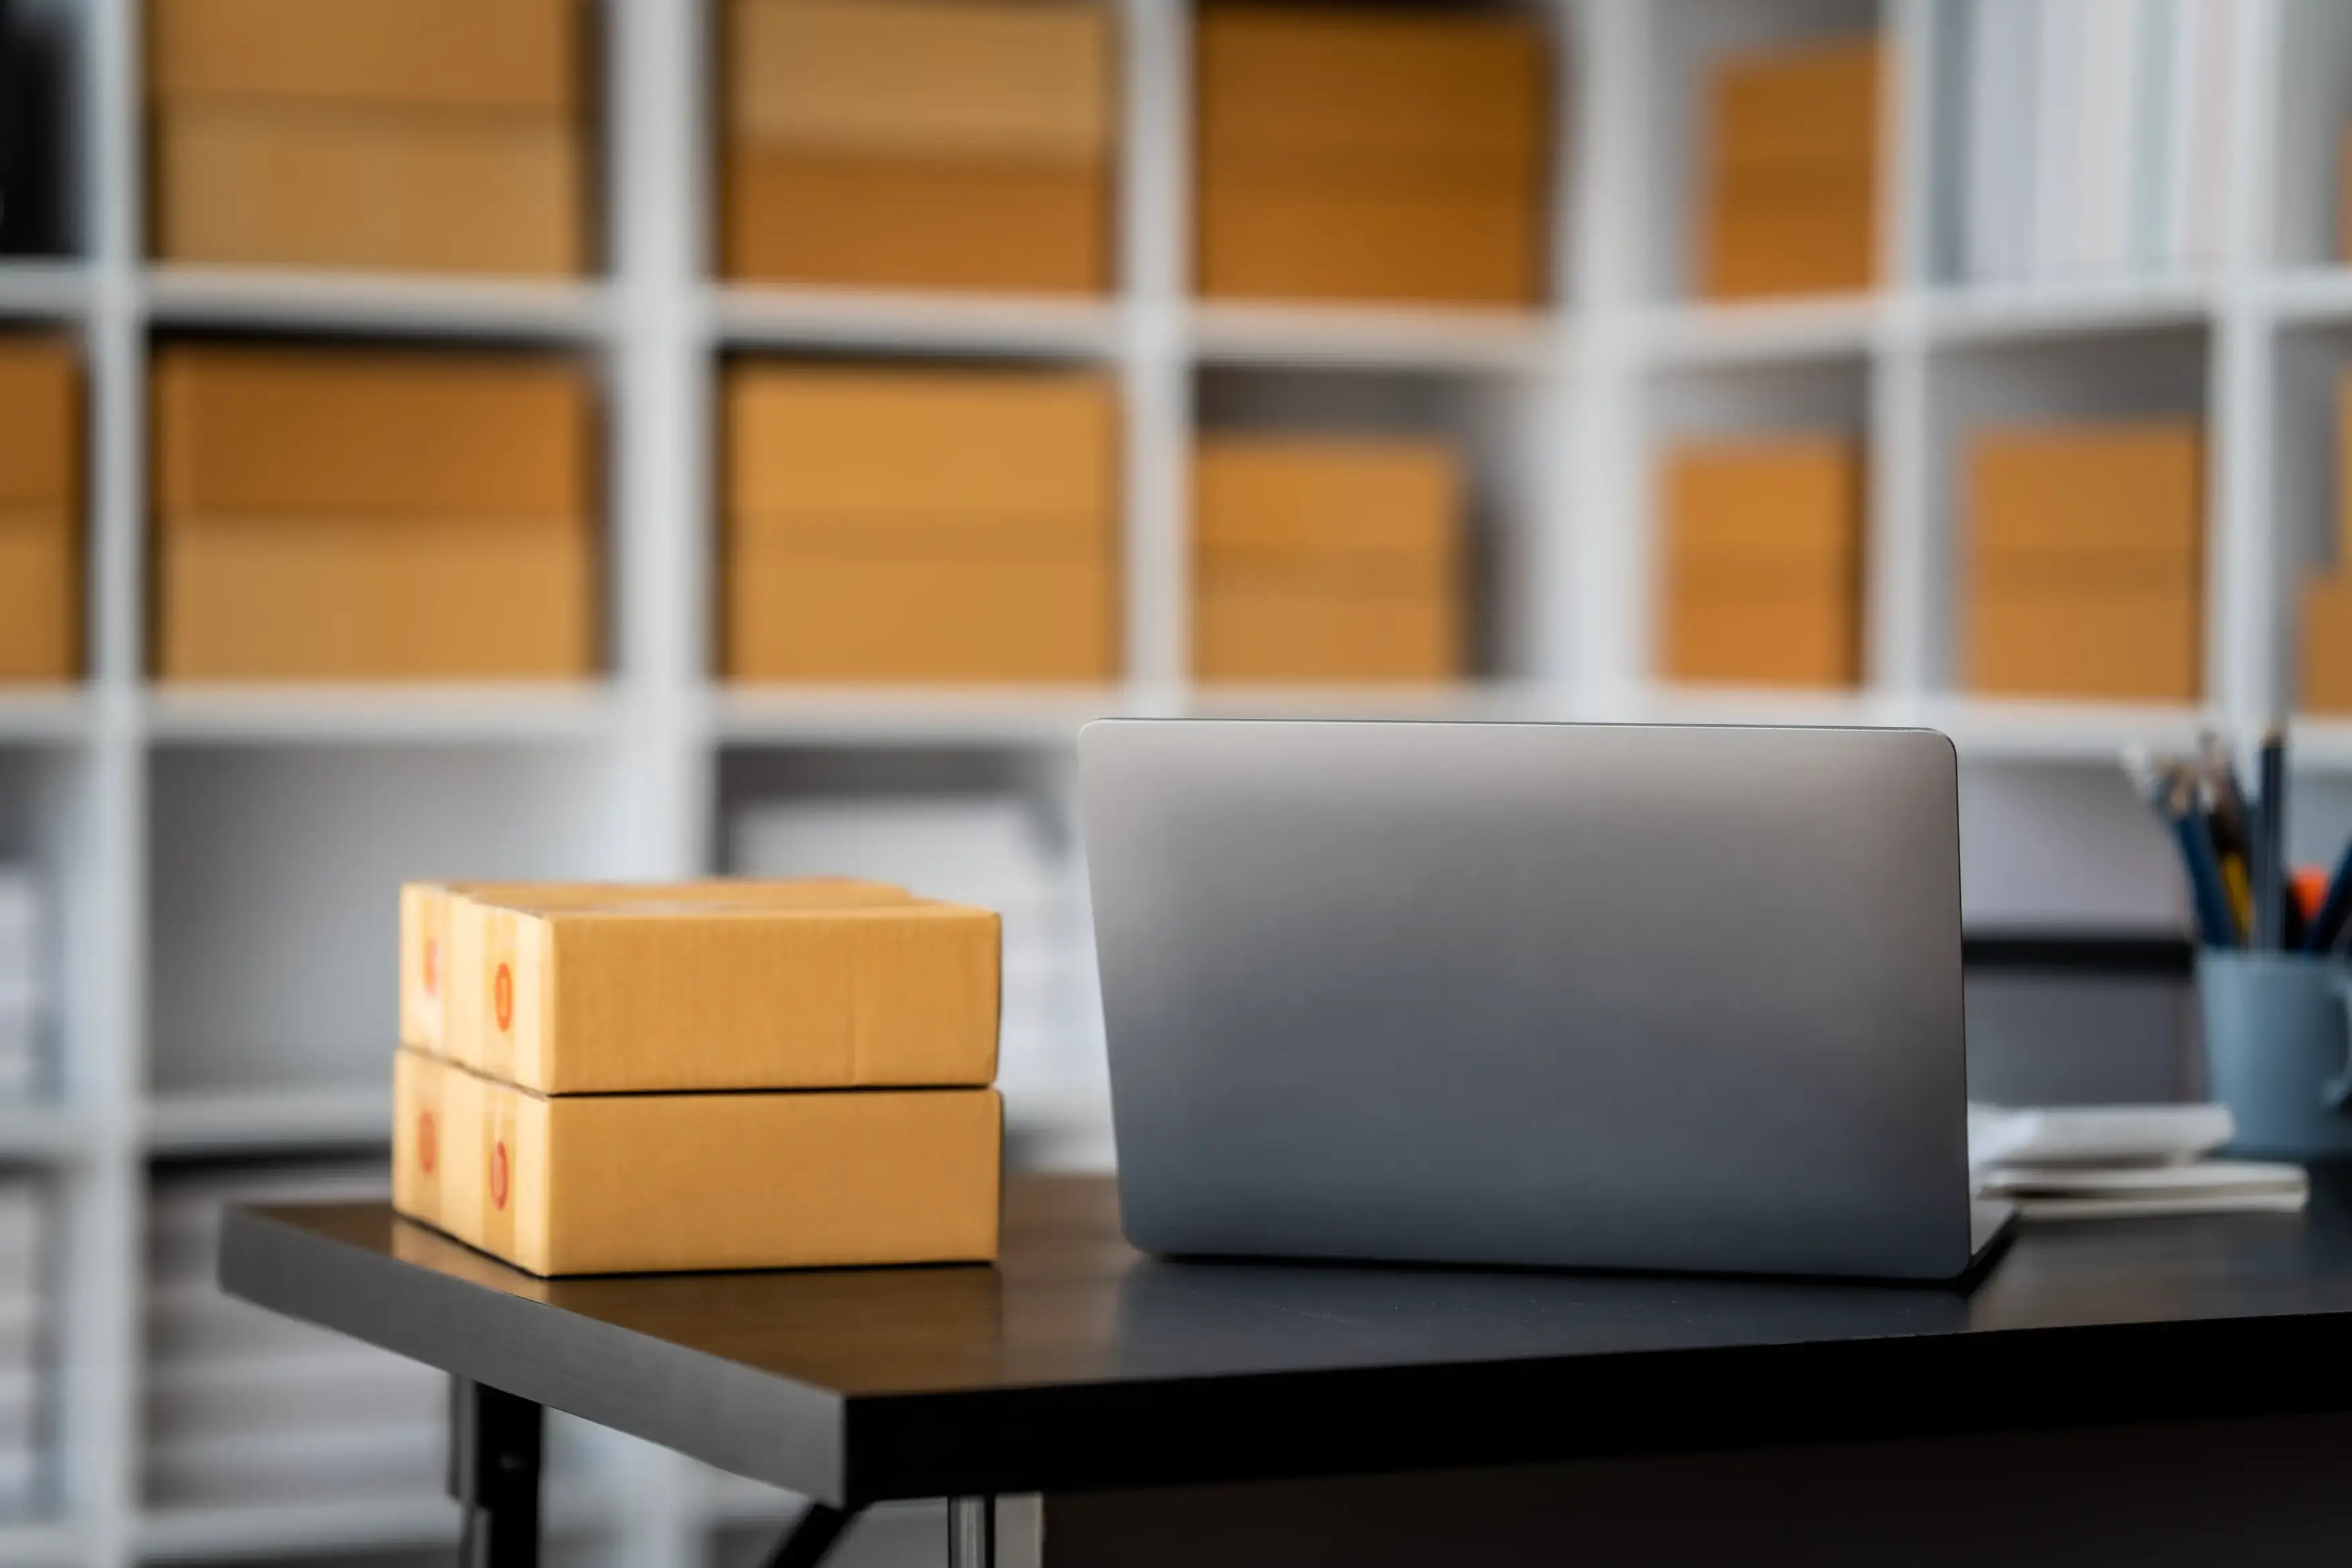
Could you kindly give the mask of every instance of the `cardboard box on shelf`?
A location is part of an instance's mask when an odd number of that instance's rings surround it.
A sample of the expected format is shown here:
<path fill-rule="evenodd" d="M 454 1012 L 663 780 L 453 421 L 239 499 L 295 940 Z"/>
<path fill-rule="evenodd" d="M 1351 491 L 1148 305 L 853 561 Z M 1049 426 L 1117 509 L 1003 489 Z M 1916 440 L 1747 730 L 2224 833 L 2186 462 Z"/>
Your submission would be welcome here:
<path fill-rule="evenodd" d="M 182 679 L 579 679 L 595 668 L 599 552 L 590 521 L 590 408 L 578 369 L 549 356 L 241 347 L 175 342 L 157 350 L 153 377 L 159 674 Z"/>
<path fill-rule="evenodd" d="M 1880 42 L 1872 36 L 1738 58 L 1718 68 L 1708 89 L 1700 210 L 1696 221 L 1699 292 L 1714 299 L 1863 290 L 1874 287 L 1877 272 L 1877 160 L 1883 71 Z"/>
<path fill-rule="evenodd" d="M 548 275 L 582 271 L 589 247 L 584 16 L 578 0 L 352 0 L 328 6 L 287 0 L 157 0 L 151 26 L 149 72 L 152 113 L 152 225 L 156 256 L 188 263 Z"/>
<path fill-rule="evenodd" d="M 591 393 L 583 369 L 563 358 L 541 353 L 170 342 L 156 350 L 152 373 L 156 509 L 167 524 L 189 517 L 466 518 L 509 522 L 579 522 L 590 513 L 593 462 Z"/>
<path fill-rule="evenodd" d="M 1677 446 L 1661 463 L 1661 512 L 1664 525 L 1662 673 L 1669 679 L 1697 683 L 1849 687 L 1860 679 L 1863 458 L 1858 441 L 1836 433 L 1707 440 Z"/>
<path fill-rule="evenodd" d="M 2340 572 L 2306 579 L 2301 590 L 2298 707 L 2315 713 L 2352 713 L 2352 576 Z"/>
<path fill-rule="evenodd" d="M 542 1096 L 406 1052 L 412 1083 L 438 1076 L 436 1147 L 437 1191 L 408 1185 L 409 1198 L 438 1205 L 434 1214 L 401 1207 L 469 1244 L 541 1276 L 616 1272 L 990 1261 L 997 1255 L 1003 1103 L 993 1089 L 882 1089 L 844 1093 L 609 1094 Z"/>
<path fill-rule="evenodd" d="M 576 109 L 585 100 L 585 21 L 581 0 L 151 0 L 145 16 L 152 89 L 165 103 L 230 99 L 307 100 L 325 103 L 551 112 Z"/>
<path fill-rule="evenodd" d="M 1443 443 L 1423 440 L 1217 435 L 1199 443 L 1194 461 L 1194 671 L 1206 680 L 1443 680 L 1459 675 L 1463 658 L 1462 480 L 1456 458 Z"/>
<path fill-rule="evenodd" d="M 2071 426 L 2008 427 L 1979 431 L 1969 440 L 1967 460 L 1966 603 L 1961 641 L 1966 684 L 1979 692 L 2193 701 L 2200 689 L 2203 477 L 2201 431 L 2194 420 L 2172 418 Z"/>
<path fill-rule="evenodd" d="M 159 627 L 156 670 L 166 680 L 321 680 L 580 679 L 596 669 L 596 559 L 585 528 L 487 523 L 459 520 L 363 518 L 325 521 L 205 519 L 162 529 L 157 539 Z"/>
<path fill-rule="evenodd" d="M 1202 292 L 1210 295 L 1523 306 L 1541 300 L 1546 227 L 1544 183 L 1549 113 L 1547 48 L 1539 29 L 1517 18 L 1331 11 L 1297 7 L 1212 6 L 1197 26 L 1198 139 L 1196 276 Z"/>
<path fill-rule="evenodd" d="M 73 349 L 61 339 L 27 335 L 0 337 L 0 682 L 67 680 L 79 674 L 81 623 L 80 526 L 81 460 L 79 374 Z"/>
<path fill-rule="evenodd" d="M 551 119 L 499 114 L 416 114 L 320 107 L 310 102 L 240 101 L 194 103 L 167 110 L 155 140 L 152 210 L 157 256 L 189 264 L 531 275 L 578 274 L 586 265 L 588 175 L 584 141 L 575 128 Z"/>
<path fill-rule="evenodd" d="M 736 679 L 1087 681 L 1108 679 L 1117 668 L 1116 500 L 1117 410 L 1110 384 L 1097 375 L 1006 372 L 850 371 L 788 365 L 740 365 L 725 386 L 725 668 Z"/>
<path fill-rule="evenodd" d="M 734 0 L 730 15 L 721 243 L 726 272 L 740 279 L 834 285 L 1098 292 L 1110 283 L 1110 155 L 1115 102 L 1110 13 L 1100 5 L 912 0 L 883 6 L 850 0 Z"/>
<path fill-rule="evenodd" d="M 992 911 L 913 898 L 897 889 L 838 879 L 747 885 L 669 900 L 567 890 L 463 897 L 449 908 L 452 984 L 443 1042 L 451 1059 L 532 1089 L 554 1094 L 985 1084 L 993 1079 L 998 1015 L 999 923 Z"/>

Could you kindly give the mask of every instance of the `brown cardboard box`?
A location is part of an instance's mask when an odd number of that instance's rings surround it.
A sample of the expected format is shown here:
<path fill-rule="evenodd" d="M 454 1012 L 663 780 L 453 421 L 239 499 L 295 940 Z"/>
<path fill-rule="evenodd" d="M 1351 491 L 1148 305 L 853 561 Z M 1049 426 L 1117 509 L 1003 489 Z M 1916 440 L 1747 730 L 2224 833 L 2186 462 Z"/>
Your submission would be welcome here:
<path fill-rule="evenodd" d="M 1014 373 L 853 371 L 761 364 L 731 371 L 726 387 L 725 668 L 737 679 L 1086 681 L 1107 679 L 1117 670 L 1116 406 L 1109 384 L 1097 376 Z"/>
<path fill-rule="evenodd" d="M 1517 18 L 1350 12 L 1303 8 L 1213 6 L 1197 28 L 1199 128 L 1195 278 L 1204 294 L 1519 306 L 1541 299 L 1545 230 L 1544 173 L 1549 114 L 1546 47 L 1539 29 Z"/>
<path fill-rule="evenodd" d="M 405 1051 L 408 1100 L 395 1109 L 395 1207 L 505 1260 L 539 1275 L 992 1261 L 997 1254 L 1002 1159 L 1002 1100 L 992 1089 L 793 1093 L 541 1096 Z M 422 1156 L 425 1142 L 398 1129 L 433 1115 L 434 1177 L 402 1176 L 400 1155 Z"/>
<path fill-rule="evenodd" d="M 724 157 L 723 270 L 740 279 L 945 290 L 1099 292 L 1111 285 L 1110 183 L 1101 169 L 957 162 L 948 159 L 738 147 Z"/>
<path fill-rule="evenodd" d="M 174 343 L 158 349 L 153 370 L 156 508 L 167 525 L 187 517 L 464 518 L 500 521 L 582 523 L 591 513 L 593 449 L 589 390 L 579 366 L 551 355 Z"/>
<path fill-rule="evenodd" d="M 159 630 L 157 674 L 170 680 L 563 679 L 585 678 L 595 669 L 595 556 L 584 528 L 363 517 L 332 521 L 210 519 L 164 527 L 157 535 Z"/>
<path fill-rule="evenodd" d="M 1701 208 L 1697 222 L 1700 292 L 1716 299 L 1866 289 L 1875 285 L 1878 244 L 1876 187 L 1882 59 L 1878 40 L 1873 37 L 1739 58 L 1719 68 L 1709 89 Z"/>
<path fill-rule="evenodd" d="M 1669 680 L 1844 687 L 1860 679 L 1862 468 L 1860 446 L 1851 436 L 1832 434 L 1690 443 L 1668 452 L 1661 467 L 1661 508 L 1665 528 L 1662 670 Z"/>
<path fill-rule="evenodd" d="M 71 347 L 60 341 L 40 337 L 0 337 L 0 682 L 68 680 L 79 673 L 81 619 L 79 555 L 81 440 L 79 373 Z"/>
<path fill-rule="evenodd" d="M 79 673 L 80 576 L 73 521 L 62 508 L 0 507 L 0 683 L 67 681 Z"/>
<path fill-rule="evenodd" d="M 1857 683 L 1860 674 L 1860 632 L 1856 586 L 1850 583 L 1725 581 L 1706 579 L 1677 582 L 1670 605 L 1663 660 L 1667 679 L 1699 684 L 1757 684 L 1800 687 L 1846 687 Z"/>
<path fill-rule="evenodd" d="M 1040 539 L 1106 531 L 1116 507 L 1118 416 L 1116 392 L 1108 378 L 1090 374 L 950 370 L 874 370 L 747 363 L 730 369 L 726 379 L 724 505 L 730 518 L 759 525 L 755 531 L 807 521 L 831 526 L 859 520 L 935 522 L 944 530 L 1010 528 Z"/>
<path fill-rule="evenodd" d="M 1453 451 L 1437 442 L 1221 436 L 1201 441 L 1194 461 L 1195 590 L 1192 649 L 1195 674 L 1205 680 L 1438 681 L 1458 676 L 1462 662 L 1461 477 Z"/>
<path fill-rule="evenodd" d="M 1978 554 L 2040 551 L 2164 551 L 2192 557 L 2202 550 L 2203 480 L 2201 428 L 2194 419 L 2159 419 L 2105 425 L 1997 427 L 1979 431 L 1969 441 L 1969 547 Z"/>
<path fill-rule="evenodd" d="M 1099 5 L 910 0 L 878 6 L 861 0 L 735 0 L 730 11 L 722 250 L 730 277 L 820 284 L 975 289 L 1098 291 L 1109 284 L 1113 54 L 1108 9 Z"/>
<path fill-rule="evenodd" d="M 584 269 L 587 253 L 585 146 L 577 129 L 551 118 L 500 113 L 418 112 L 261 100 L 189 103 L 160 111 L 154 142 L 152 215 L 157 256 L 191 264 L 362 268 L 520 275 L 573 274 Z"/>
<path fill-rule="evenodd" d="M 724 663 L 729 679 L 750 681 L 1046 684 L 1109 681 L 1118 669 L 1118 578 L 1106 547 L 957 550 L 894 539 L 886 532 L 871 542 L 826 539 L 731 541 L 728 554 Z"/>
<path fill-rule="evenodd" d="M 150 32 L 152 243 L 159 258 L 194 263 L 545 275 L 579 272 L 587 256 L 584 16 L 574 0 L 156 0 Z"/>
<path fill-rule="evenodd" d="M 550 1094 L 976 1085 L 993 1079 L 998 1012 L 999 919 L 990 911 L 831 883 L 659 901 L 625 897 L 591 907 L 568 895 L 465 896 L 449 907 L 452 960 L 464 984 L 452 985 L 443 1038 L 449 1058 L 499 1079 Z"/>
<path fill-rule="evenodd" d="M 166 103 L 227 99 L 299 99 L 331 104 L 372 104 L 551 113 L 578 108 L 584 100 L 585 21 L 579 0 L 149 0 L 146 16 L 152 90 Z"/>
<path fill-rule="evenodd" d="M 2305 580 L 2301 594 L 2301 627 L 2298 706 L 2305 710 L 2321 713 L 2352 712 L 2352 577 L 2340 573 Z"/>
<path fill-rule="evenodd" d="M 1221 571 L 1196 589 L 1192 652 L 1195 675 L 1203 681 L 1345 682 L 1430 682 L 1458 679 L 1463 660 L 1458 599 L 1417 581 L 1354 583 L 1324 573 L 1268 574 L 1245 571 Z"/>
<path fill-rule="evenodd" d="M 2202 650 L 2198 563 L 2160 548 L 2135 554 L 2113 552 L 1980 558 L 1973 563 L 1963 642 L 1969 688 L 1990 694 L 2190 700 L 2199 693 Z"/>
<path fill-rule="evenodd" d="M 662 883 L 454 882 L 410 881 L 400 890 L 400 1043 L 433 1055 L 444 1049 L 444 979 L 454 980 L 450 921 L 451 904 L 467 900 L 529 897 L 540 904 L 573 903 L 589 907 L 623 902 L 734 899 L 751 903 L 834 898 L 876 902 L 911 897 L 893 885 L 852 879 L 812 878 L 774 881 L 720 878 Z M 478 1015 L 482 1004 L 468 1003 Z"/>

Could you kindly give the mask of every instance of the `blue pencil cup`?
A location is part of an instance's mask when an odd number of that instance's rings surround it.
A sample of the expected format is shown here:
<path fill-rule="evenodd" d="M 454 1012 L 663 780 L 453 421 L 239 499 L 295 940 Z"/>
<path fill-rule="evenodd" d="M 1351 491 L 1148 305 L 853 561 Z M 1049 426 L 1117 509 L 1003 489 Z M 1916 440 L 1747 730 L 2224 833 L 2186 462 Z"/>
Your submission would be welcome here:
<path fill-rule="evenodd" d="M 2208 950 L 2200 956 L 2199 975 L 2209 1087 L 2213 1098 L 2230 1108 L 2237 1127 L 2231 1153 L 2299 1161 L 2352 1158 L 2352 971 L 2339 961 L 2291 953 Z"/>

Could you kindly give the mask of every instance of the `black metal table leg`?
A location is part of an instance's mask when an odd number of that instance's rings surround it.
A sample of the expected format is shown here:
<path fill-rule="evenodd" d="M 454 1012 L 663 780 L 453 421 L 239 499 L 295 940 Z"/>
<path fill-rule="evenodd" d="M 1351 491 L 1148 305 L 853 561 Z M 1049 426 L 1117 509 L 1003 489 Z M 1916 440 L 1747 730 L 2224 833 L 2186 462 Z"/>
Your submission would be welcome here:
<path fill-rule="evenodd" d="M 540 1499 L 543 1413 L 541 1405 L 462 1377 L 453 1377 L 449 1488 L 461 1508 L 460 1568 L 537 1568 L 539 1557 Z"/>
<path fill-rule="evenodd" d="M 948 1548 L 947 1568 L 995 1568 L 995 1499 L 992 1496 L 950 1498 L 947 1501 Z"/>

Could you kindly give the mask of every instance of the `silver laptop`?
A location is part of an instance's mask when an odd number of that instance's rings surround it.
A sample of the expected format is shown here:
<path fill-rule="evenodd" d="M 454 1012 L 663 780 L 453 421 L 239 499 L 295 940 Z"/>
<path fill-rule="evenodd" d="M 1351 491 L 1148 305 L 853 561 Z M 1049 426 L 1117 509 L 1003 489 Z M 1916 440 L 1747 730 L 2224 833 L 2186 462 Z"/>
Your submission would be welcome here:
<path fill-rule="evenodd" d="M 2004 1211 L 1972 1203 L 1968 1168 L 1956 753 L 1942 734 L 1915 731 L 1512 724 L 1119 720 L 1090 723 L 1079 738 L 1079 784 L 1108 1033 L 1121 1204 L 1129 1239 L 1145 1251 L 1956 1280 L 1968 1279 L 2006 1227 Z"/>

